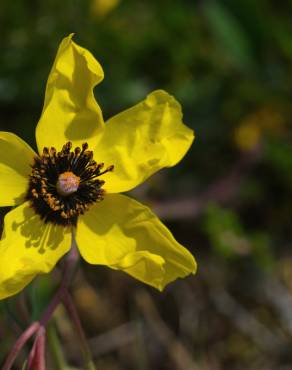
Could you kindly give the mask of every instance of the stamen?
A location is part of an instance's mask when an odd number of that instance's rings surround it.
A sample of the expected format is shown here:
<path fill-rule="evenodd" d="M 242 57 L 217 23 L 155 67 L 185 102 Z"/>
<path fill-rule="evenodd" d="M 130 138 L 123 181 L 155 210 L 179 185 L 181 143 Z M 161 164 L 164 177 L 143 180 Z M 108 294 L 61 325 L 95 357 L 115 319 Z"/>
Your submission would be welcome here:
<path fill-rule="evenodd" d="M 105 182 L 104 180 L 99 180 L 98 177 L 112 170 L 114 166 L 110 166 L 102 171 L 104 164 L 96 162 L 93 158 L 93 152 L 88 149 L 88 143 L 82 143 L 82 150 L 79 146 L 72 150 L 72 142 L 67 142 L 59 153 L 54 147 L 49 148 L 44 147 L 42 155 L 36 157 L 32 168 L 32 172 L 29 178 L 29 188 L 26 197 L 30 202 L 35 211 L 44 221 L 65 226 L 76 226 L 77 220 L 79 215 L 87 211 L 91 205 L 102 200 L 104 196 L 105 192 L 102 188 Z"/>

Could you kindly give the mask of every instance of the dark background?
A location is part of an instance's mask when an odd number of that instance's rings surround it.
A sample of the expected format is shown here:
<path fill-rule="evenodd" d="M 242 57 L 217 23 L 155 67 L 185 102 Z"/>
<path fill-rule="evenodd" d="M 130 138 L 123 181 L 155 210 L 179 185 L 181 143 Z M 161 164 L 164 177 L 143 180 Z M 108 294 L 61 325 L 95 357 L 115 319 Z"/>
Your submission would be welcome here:
<path fill-rule="evenodd" d="M 292 166 L 291 125 L 292 57 L 292 1 L 246 0 L 205 1 L 127 0 L 29 0 L 0 1 L 0 130 L 13 131 L 35 147 L 34 130 L 41 112 L 46 80 L 60 40 L 71 32 L 75 32 L 75 41 L 92 52 L 105 69 L 105 80 L 94 91 L 106 119 L 141 100 L 154 89 L 162 88 L 174 95 L 182 103 L 185 123 L 196 131 L 196 141 L 183 161 L 175 168 L 162 171 L 130 194 L 152 207 L 175 235 L 196 257 L 199 267 L 197 275 L 173 283 L 161 294 L 124 274 L 104 267 L 82 264 L 73 286 L 74 295 L 92 350 L 97 367 L 104 370 L 163 370 L 168 369 L 191 370 L 247 370 L 292 369 L 292 261 L 291 246 Z M 22 328 L 39 316 L 59 275 L 57 270 L 53 275 L 38 279 L 21 294 L 0 303 L 0 361 L 4 357 Z M 68 363 L 81 369 L 81 355 L 78 342 L 64 311 L 60 307 L 51 326 L 49 342 L 61 347 Z M 51 351 L 48 355 L 49 369 L 58 369 Z M 20 356 L 17 369 L 21 369 L 23 360 Z"/>

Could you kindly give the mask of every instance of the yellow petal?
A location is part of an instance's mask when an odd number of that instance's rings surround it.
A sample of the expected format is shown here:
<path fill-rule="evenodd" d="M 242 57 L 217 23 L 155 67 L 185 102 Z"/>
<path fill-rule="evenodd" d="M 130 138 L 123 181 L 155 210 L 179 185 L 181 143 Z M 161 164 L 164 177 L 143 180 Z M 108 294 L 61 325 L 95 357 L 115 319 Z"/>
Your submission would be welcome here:
<path fill-rule="evenodd" d="M 29 206 L 27 202 L 9 212 L 4 219 L 4 232 L 2 240 L 0 242 L 0 300 L 17 293 L 25 287 L 38 273 L 48 273 L 55 265 L 60 258 L 70 249 L 71 243 L 71 232 L 59 226 L 44 224 Z"/>
<path fill-rule="evenodd" d="M 57 55 L 48 79 L 46 90 L 44 106 L 40 120 L 36 129 L 36 138 L 39 151 L 41 153 L 44 147 L 55 146 L 59 151 L 66 142 L 71 141 L 74 146 L 80 145 L 84 142 L 88 142 L 91 147 L 95 147 L 97 140 L 97 135 L 104 125 L 101 110 L 94 98 L 93 89 L 103 78 L 104 74 L 102 68 L 89 51 L 79 46 L 72 41 L 72 34 L 61 41 Z"/>
<path fill-rule="evenodd" d="M 105 130 L 94 152 L 96 162 L 104 162 L 107 166 L 113 164 L 115 167 L 113 173 L 108 173 L 103 177 L 106 182 L 104 188 L 110 193 L 123 192 L 131 189 L 141 183 L 155 172 L 164 167 L 171 167 L 181 160 L 188 150 L 194 138 L 194 132 L 182 123 L 182 113 L 180 104 L 170 95 L 163 91 L 159 90 L 153 92 L 143 101 L 131 108 L 115 116 L 108 121 L 105 126 Z"/>
<path fill-rule="evenodd" d="M 196 263 L 192 255 L 176 241 L 170 232 L 147 207 L 126 196 L 117 194 L 108 194 L 104 200 L 96 205 L 84 215 L 80 217 L 76 233 L 76 240 L 81 254 L 86 261 L 92 264 L 98 264 L 107 265 L 112 268 L 121 270 L 144 282 L 161 290 L 170 282 L 179 277 L 183 277 L 196 271 Z"/>
<path fill-rule="evenodd" d="M 31 171 L 30 165 L 33 163 L 34 156 L 36 155 L 29 145 L 13 133 L 5 132 L 0 132 L 0 206 L 12 206 L 20 203 L 23 201 L 23 197 L 28 186 L 28 176 Z"/>

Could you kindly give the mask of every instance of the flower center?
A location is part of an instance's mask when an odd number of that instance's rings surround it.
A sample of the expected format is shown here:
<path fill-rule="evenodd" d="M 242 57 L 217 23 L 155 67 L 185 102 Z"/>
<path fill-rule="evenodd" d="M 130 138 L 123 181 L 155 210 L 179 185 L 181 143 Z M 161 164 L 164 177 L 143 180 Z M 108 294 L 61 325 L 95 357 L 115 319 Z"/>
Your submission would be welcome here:
<path fill-rule="evenodd" d="M 86 212 L 90 206 L 97 202 L 102 201 L 106 192 L 102 187 L 106 181 L 97 178 L 108 172 L 113 170 L 114 166 L 110 166 L 102 171 L 104 164 L 93 161 L 93 152 L 88 149 L 88 144 L 84 143 L 81 148 L 77 147 L 71 151 L 72 145 L 69 141 L 63 147 L 61 151 L 57 152 L 55 148 L 44 148 L 42 155 L 35 157 L 30 176 L 28 190 L 25 198 L 30 201 L 31 205 L 37 214 L 46 222 L 66 226 L 76 226 L 78 217 Z"/>
<path fill-rule="evenodd" d="M 65 172 L 59 175 L 56 187 L 58 193 L 63 196 L 68 196 L 76 192 L 78 189 L 80 181 L 80 177 L 76 176 L 74 173 L 69 171 L 70 172 Z"/>

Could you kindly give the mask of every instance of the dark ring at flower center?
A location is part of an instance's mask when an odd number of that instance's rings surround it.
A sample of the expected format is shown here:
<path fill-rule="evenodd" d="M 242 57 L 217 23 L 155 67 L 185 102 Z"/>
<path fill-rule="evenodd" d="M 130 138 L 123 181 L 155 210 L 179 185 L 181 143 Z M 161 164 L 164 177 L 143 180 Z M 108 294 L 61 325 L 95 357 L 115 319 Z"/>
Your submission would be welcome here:
<path fill-rule="evenodd" d="M 44 148 L 42 155 L 35 157 L 29 181 L 29 187 L 26 196 L 36 213 L 46 222 L 51 222 L 55 224 L 66 226 L 72 225 L 76 226 L 78 216 L 88 210 L 89 206 L 104 199 L 105 190 L 101 188 L 105 182 L 97 178 L 107 172 L 114 170 L 114 166 L 110 166 L 102 171 L 104 163 L 96 163 L 93 159 L 93 152 L 88 150 L 88 144 L 84 143 L 81 148 L 77 147 L 72 151 L 72 145 L 69 141 L 63 147 L 61 151 L 57 152 L 55 148 Z"/>

